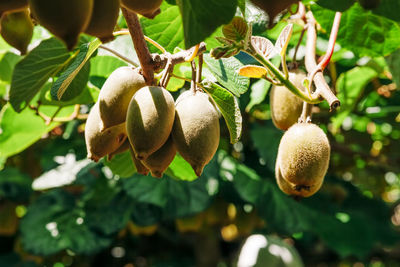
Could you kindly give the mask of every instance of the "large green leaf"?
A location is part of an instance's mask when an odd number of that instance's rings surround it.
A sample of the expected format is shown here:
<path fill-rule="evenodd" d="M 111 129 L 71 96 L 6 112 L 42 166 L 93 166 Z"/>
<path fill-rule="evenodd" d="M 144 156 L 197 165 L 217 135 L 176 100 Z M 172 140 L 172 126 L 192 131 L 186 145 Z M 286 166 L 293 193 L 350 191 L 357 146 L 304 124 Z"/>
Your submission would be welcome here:
<path fill-rule="evenodd" d="M 188 48 L 201 42 L 213 33 L 220 25 L 229 23 L 235 14 L 237 6 L 237 0 L 211 0 L 207 1 L 199 0 L 176 0 L 177 4 L 179 5 L 182 17 L 185 41 L 185 47 Z"/>
<path fill-rule="evenodd" d="M 233 144 L 239 141 L 242 131 L 242 117 L 240 111 L 239 104 L 235 96 L 219 85 L 214 83 L 210 83 L 209 86 L 204 86 L 204 88 L 211 96 L 217 105 L 223 116 L 228 127 L 230 134 L 230 142 Z"/>
<path fill-rule="evenodd" d="M 343 12 L 337 39 L 337 42 L 346 48 L 361 56 L 384 56 L 388 55 L 400 47 L 400 26 L 395 22 L 384 17 L 379 16 L 365 10 L 357 3 L 347 10 L 348 11 Z M 330 10 L 324 9 L 314 4 L 311 8 L 316 19 L 319 23 L 327 32 L 331 31 L 333 19 L 335 15 L 335 12 Z"/>
<path fill-rule="evenodd" d="M 20 227 L 22 244 L 25 250 L 38 255 L 50 255 L 68 249 L 76 253 L 83 254 L 94 253 L 106 247 L 111 243 L 111 239 L 107 238 L 95 231 L 91 230 L 87 223 L 84 210 L 76 206 L 76 202 L 74 196 L 63 191 L 59 190 L 54 190 L 41 196 L 32 204 L 28 208 L 27 213 L 21 221 Z"/>
<path fill-rule="evenodd" d="M 400 87 L 400 67 L 399 69 L 400 63 L 400 49 L 399 49 L 386 58 L 386 61 L 388 65 L 390 70 L 393 77 L 393 80 L 396 84 L 399 89 Z"/>
<path fill-rule="evenodd" d="M 24 58 L 16 64 L 12 77 L 10 92 L 10 102 L 13 108 L 18 112 L 25 108 L 32 99 L 52 76 L 56 74 L 62 68 L 69 57 L 69 54 L 62 42 L 55 38 L 51 38 L 43 41 Z"/>
<path fill-rule="evenodd" d="M 51 94 L 53 99 L 62 100 L 69 100 L 75 97 L 80 94 L 85 87 L 89 76 L 89 65 L 87 62 L 93 54 L 98 48 L 101 44 L 101 41 L 98 39 L 93 40 L 95 41 L 81 45 L 78 53 L 71 63 L 67 68 L 60 76 L 53 85 L 51 89 Z"/>
<path fill-rule="evenodd" d="M 366 205 L 362 212 L 357 212 L 355 206 L 351 209 L 348 207 L 335 207 L 328 201 L 317 194 L 311 198 L 299 202 L 283 194 L 279 189 L 276 184 L 269 179 L 262 179 L 251 169 L 229 157 L 220 157 L 221 170 L 220 172 L 222 177 L 230 178 L 235 189 L 243 200 L 255 205 L 260 216 L 265 219 L 270 227 L 282 233 L 291 234 L 302 232 L 308 232 L 313 233 L 320 237 L 328 246 L 342 256 L 355 255 L 359 257 L 364 257 L 373 248 L 376 243 L 384 240 L 390 243 L 396 238 L 390 227 L 389 223 L 380 223 L 381 218 L 374 218 L 382 215 L 380 214 L 370 214 Z M 368 200 L 364 197 L 358 196 L 367 206 Z M 379 228 L 381 226 L 382 236 L 379 235 Z M 385 216 L 390 217 L 389 212 L 386 212 Z M 393 235 L 391 239 L 389 235 Z"/>
<path fill-rule="evenodd" d="M 244 66 L 243 63 L 234 57 L 229 58 L 225 58 L 217 60 L 212 58 L 208 53 L 204 57 L 204 61 L 207 65 L 207 66 L 218 81 L 222 85 L 236 96 L 238 97 L 247 91 L 249 86 L 250 80 L 249 78 L 239 75 L 237 71 L 240 67 Z"/>
<path fill-rule="evenodd" d="M 15 66 L 20 59 L 20 56 L 10 52 L 7 52 L 1 56 L 0 63 L 0 78 L 2 81 L 11 82 L 12 74 L 13 71 Z"/>
<path fill-rule="evenodd" d="M 13 108 L 8 104 L 3 107 L 0 116 L 0 127 L 2 131 L 0 133 L 0 157 L 8 157 L 16 154 L 22 151 L 40 139 L 43 135 L 60 124 L 54 122 L 47 126 L 43 119 L 36 115 L 34 110 L 26 109 L 19 114 L 13 110 Z M 73 107 L 69 106 L 64 108 L 60 111 L 58 116 L 65 116 L 70 115 L 73 111 Z M 57 107 L 46 107 L 46 112 L 50 112 L 54 113 L 57 109 Z"/>
<path fill-rule="evenodd" d="M 114 70 L 120 67 L 129 65 L 127 63 L 113 56 L 101 55 L 96 55 L 98 56 L 94 57 L 90 60 L 91 64 L 90 72 L 90 76 L 103 77 L 107 78 Z"/>
<path fill-rule="evenodd" d="M 184 48 L 183 27 L 182 23 L 182 19 L 180 15 L 178 6 L 169 5 L 165 0 L 161 6 L 161 13 L 153 19 L 149 19 L 142 17 L 140 21 L 143 28 L 144 34 L 164 47 L 168 52 L 172 53 L 176 47 Z M 150 51 L 160 53 L 158 49 L 149 43 Z"/>
<path fill-rule="evenodd" d="M 259 79 L 251 85 L 251 89 L 250 100 L 246 107 L 246 111 L 249 112 L 254 106 L 262 103 L 265 99 L 271 86 L 271 83 L 264 79 Z"/>
<path fill-rule="evenodd" d="M 373 13 L 378 14 L 376 15 L 384 16 L 392 20 L 399 22 L 400 20 L 400 12 L 398 12 L 400 9 L 400 1 L 396 0 L 381 0 L 379 5 L 375 10 L 374 8 Z"/>

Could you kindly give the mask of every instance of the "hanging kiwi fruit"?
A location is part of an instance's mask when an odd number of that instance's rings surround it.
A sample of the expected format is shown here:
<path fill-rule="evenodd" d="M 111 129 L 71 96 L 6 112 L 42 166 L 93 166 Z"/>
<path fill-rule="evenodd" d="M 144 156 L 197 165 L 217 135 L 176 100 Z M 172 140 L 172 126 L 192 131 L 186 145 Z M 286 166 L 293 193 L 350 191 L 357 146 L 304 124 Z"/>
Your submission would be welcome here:
<path fill-rule="evenodd" d="M 22 10 L 28 7 L 28 0 L 1 0 L 0 3 L 0 15 L 5 12 L 8 11 L 15 11 Z"/>
<path fill-rule="evenodd" d="M 154 18 L 160 11 L 159 7 L 161 6 L 162 2 L 162 0 L 145 0 L 147 1 L 139 0 L 121 0 L 121 5 L 129 10 L 140 14 L 148 18 Z"/>

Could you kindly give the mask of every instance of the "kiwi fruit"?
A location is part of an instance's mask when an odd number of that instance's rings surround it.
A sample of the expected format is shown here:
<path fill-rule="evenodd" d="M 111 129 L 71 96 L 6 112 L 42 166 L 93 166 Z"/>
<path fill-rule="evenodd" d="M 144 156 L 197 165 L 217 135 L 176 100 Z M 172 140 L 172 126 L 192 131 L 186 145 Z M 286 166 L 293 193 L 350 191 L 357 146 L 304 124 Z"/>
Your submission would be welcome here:
<path fill-rule="evenodd" d="M 155 17 L 160 11 L 159 10 L 160 5 L 162 4 L 162 0 L 121 0 L 121 5 L 129 10 L 140 14 L 146 17 L 151 18 Z"/>
<path fill-rule="evenodd" d="M 100 118 L 98 104 L 96 103 L 92 108 L 89 113 L 86 123 L 85 128 L 85 138 L 87 151 L 88 155 L 87 157 L 97 162 L 98 160 L 107 155 L 112 153 L 116 150 L 123 144 L 127 137 L 125 122 L 108 128 L 102 131 L 101 129 L 102 123 Z"/>
<path fill-rule="evenodd" d="M 281 175 L 285 180 L 297 186 L 311 186 L 318 185 L 321 179 L 323 179 L 327 171 L 330 157 L 330 146 L 329 141 L 326 135 L 317 125 L 310 123 L 297 123 L 288 129 L 283 136 L 279 145 L 277 157 L 277 163 L 280 169 Z"/>
<path fill-rule="evenodd" d="M 116 155 L 124 152 L 128 150 L 129 150 L 130 144 L 128 139 L 126 138 L 123 144 L 114 151 L 110 153 L 109 153 L 107 158 L 109 161 L 113 159 L 112 158 Z"/>
<path fill-rule="evenodd" d="M 173 160 L 176 154 L 176 149 L 172 139 L 172 137 L 169 137 L 165 144 L 158 150 L 152 154 L 146 159 L 141 162 L 144 164 L 149 170 L 150 168 L 151 175 L 155 177 L 161 178 L 164 172 L 168 167 Z"/>
<path fill-rule="evenodd" d="M 7 11 L 15 11 L 24 9 L 28 7 L 28 0 L 0 0 L 0 14 Z"/>
<path fill-rule="evenodd" d="M 131 145 L 129 145 L 129 148 L 132 160 L 135 166 L 136 170 L 139 174 L 146 175 L 144 176 L 148 175 L 149 171 L 149 169 L 145 166 L 144 166 L 142 162 L 136 158 L 134 151 Z"/>
<path fill-rule="evenodd" d="M 282 0 L 278 1 L 274 0 L 252 0 L 252 2 L 267 13 L 270 19 L 270 20 L 269 24 L 272 25 L 272 23 L 275 17 L 281 12 L 289 7 L 293 4 L 299 1 L 295 0 Z"/>
<path fill-rule="evenodd" d="M 303 101 L 284 86 L 272 86 L 270 97 L 270 105 L 272 121 L 277 128 L 283 130 L 287 130 L 291 126 L 296 123 L 302 112 L 303 105 Z M 300 70 L 295 72 L 289 72 L 289 79 L 296 87 L 306 91 L 302 84 L 303 79 L 306 78 L 306 74 Z"/>
<path fill-rule="evenodd" d="M 89 24 L 84 32 L 97 37 L 104 43 L 108 42 L 114 39 L 113 33 L 119 14 L 120 0 L 94 0 L 94 5 L 92 15 Z"/>
<path fill-rule="evenodd" d="M 319 181 L 318 179 L 315 184 L 309 185 L 299 185 L 288 182 L 282 175 L 278 164 L 276 164 L 275 170 L 275 174 L 278 186 L 281 190 L 283 192 L 286 194 L 294 196 L 305 197 L 309 197 L 316 193 L 321 187 L 323 183 L 324 177 L 319 177 Z"/>
<path fill-rule="evenodd" d="M 89 24 L 93 8 L 93 0 L 67 0 L 69 1 L 61 0 L 29 0 L 30 8 L 34 18 L 43 26 L 53 34 L 65 42 L 69 50 L 72 50 L 77 43 L 79 36 L 86 28 Z"/>
<path fill-rule="evenodd" d="M 127 66 L 118 68 L 109 76 L 101 89 L 98 100 L 100 112 L 100 116 L 103 122 L 105 128 L 122 123 L 126 120 L 126 116 L 129 104 L 133 95 L 140 89 L 146 85 L 144 77 L 140 74 L 138 70 Z"/>
<path fill-rule="evenodd" d="M 34 26 L 30 18 L 29 13 L 26 8 L 25 10 L 8 13 L 3 14 L 0 21 L 1 26 L 0 31 L 1 35 L 6 42 L 20 51 L 22 55 L 26 54 L 28 46 L 32 38 Z"/>
<path fill-rule="evenodd" d="M 140 160 L 144 160 L 150 155 L 159 149 L 167 140 L 171 132 L 175 116 L 175 111 L 174 100 L 171 94 L 164 88 L 156 86 L 145 86 L 136 92 L 132 98 L 128 107 L 126 121 L 126 125 L 129 139 L 135 153 L 135 156 Z"/>
<path fill-rule="evenodd" d="M 176 104 L 176 116 L 172 132 L 172 137 L 178 151 L 181 155 L 192 167 L 197 175 L 200 176 L 204 167 L 213 157 L 218 147 L 220 135 L 219 118 L 218 112 L 206 93 L 188 91 L 184 96 L 177 99 Z"/>

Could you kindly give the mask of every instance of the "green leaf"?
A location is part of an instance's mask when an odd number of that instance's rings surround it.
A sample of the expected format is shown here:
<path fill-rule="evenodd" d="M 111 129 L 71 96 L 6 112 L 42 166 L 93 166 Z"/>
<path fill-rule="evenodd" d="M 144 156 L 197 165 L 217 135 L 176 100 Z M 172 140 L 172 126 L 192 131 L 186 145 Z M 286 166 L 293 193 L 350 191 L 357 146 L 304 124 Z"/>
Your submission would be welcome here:
<path fill-rule="evenodd" d="M 93 253 L 105 248 L 111 243 L 111 239 L 107 238 L 96 232 L 91 230 L 87 223 L 85 213 L 83 209 L 77 207 L 74 196 L 60 190 L 53 190 L 41 196 L 33 203 L 29 206 L 26 214 L 21 221 L 20 227 L 22 246 L 26 251 L 39 255 L 50 255 L 68 249 L 75 253 L 84 254 Z"/>
<path fill-rule="evenodd" d="M 31 185 L 33 180 L 27 175 L 22 173 L 17 169 L 8 167 L 1 171 L 0 172 L 0 198 L 5 198 L 16 201 L 26 201 L 29 197 L 32 192 Z"/>
<path fill-rule="evenodd" d="M 22 151 L 40 139 L 43 135 L 59 125 L 61 124 L 53 122 L 49 125 L 46 125 L 42 118 L 36 115 L 34 110 L 26 109 L 19 114 L 13 110 L 13 108 L 8 104 L 3 107 L 1 112 L 0 127 L 1 130 L 0 135 L 0 157 L 9 157 Z M 63 116 L 70 115 L 73 111 L 73 107 L 69 106 L 64 108 L 60 111 L 58 116 Z M 57 109 L 57 107 L 46 107 L 46 112 L 50 112 L 54 113 Z"/>
<path fill-rule="evenodd" d="M 259 155 L 264 161 L 268 168 L 272 171 L 274 171 L 276 158 L 281 137 L 282 137 L 282 132 L 275 127 L 270 121 L 267 125 L 261 127 L 256 125 L 251 129 L 250 133 L 252 138 L 251 138 L 257 151 Z"/>
<path fill-rule="evenodd" d="M 236 96 L 238 97 L 247 91 L 250 83 L 250 79 L 246 77 L 238 75 L 238 70 L 245 65 L 238 60 L 234 57 L 229 58 L 225 58 L 217 60 L 212 58 L 209 54 L 205 54 L 204 58 L 204 62 L 205 62 L 212 73 L 217 79 L 220 84 L 226 88 Z"/>
<path fill-rule="evenodd" d="M 192 181 L 198 178 L 198 177 L 194 172 L 194 171 L 188 162 L 183 159 L 179 154 L 177 154 L 174 159 L 171 163 L 168 168 L 165 172 L 165 174 L 176 179 L 181 180 L 188 181 Z"/>
<path fill-rule="evenodd" d="M 182 23 L 182 19 L 180 15 L 178 6 L 169 5 L 165 0 L 161 6 L 161 13 L 153 19 L 148 19 L 143 16 L 140 20 L 144 34 L 164 47 L 168 52 L 172 53 L 176 47 L 184 48 L 183 27 Z M 150 43 L 148 43 L 151 52 L 156 53 L 154 52 L 160 53 L 160 51 Z"/>
<path fill-rule="evenodd" d="M 5 52 L 7 53 L 3 54 L 0 60 L 0 78 L 2 81 L 11 82 L 12 74 L 13 71 L 15 66 L 20 59 L 20 56 L 10 52 Z"/>
<path fill-rule="evenodd" d="M 246 112 L 249 112 L 254 106 L 262 103 L 265 99 L 271 86 L 271 83 L 264 79 L 259 79 L 251 85 L 250 101 L 246 107 Z"/>
<path fill-rule="evenodd" d="M 116 155 L 109 161 L 104 159 L 103 161 L 105 165 L 109 167 L 114 175 L 119 175 L 119 176 L 124 178 L 129 177 L 136 173 L 136 169 L 132 160 L 131 155 L 129 151 L 127 151 Z"/>
<path fill-rule="evenodd" d="M 204 86 L 204 88 L 207 92 L 212 97 L 222 114 L 228 127 L 230 134 L 230 142 L 233 144 L 239 141 L 242 131 L 242 118 L 238 101 L 237 100 L 234 95 L 233 95 L 224 88 L 214 83 L 210 83 L 209 86 Z"/>
<path fill-rule="evenodd" d="M 386 59 L 386 61 L 389 67 L 391 73 L 393 77 L 393 80 L 396 84 L 399 89 L 400 87 L 400 67 L 399 69 L 400 63 L 400 49 L 389 55 Z"/>
<path fill-rule="evenodd" d="M 400 25 L 393 21 L 364 10 L 357 2 L 356 4 L 342 14 L 337 40 L 337 42 L 346 48 L 361 56 L 369 56 L 373 57 L 378 56 L 386 56 L 396 50 L 400 47 Z M 328 33 L 331 31 L 333 19 L 335 15 L 334 11 L 324 9 L 316 5 L 312 5 L 312 10 L 315 17 L 318 22 Z"/>
<path fill-rule="evenodd" d="M 372 12 L 374 13 L 381 16 L 384 16 L 392 20 L 399 22 L 400 20 L 400 13 L 398 12 L 400 9 L 400 2 L 397 0 L 381 0 L 379 5 L 375 10 L 374 8 Z"/>
<path fill-rule="evenodd" d="M 96 38 L 94 41 L 81 45 L 78 53 L 72 62 L 56 81 L 53 85 L 51 89 L 51 94 L 53 99 L 64 100 L 69 100 L 80 94 L 86 85 L 89 74 L 89 65 L 86 63 L 101 44 L 100 40 Z M 64 96 L 67 90 L 68 88 L 68 93 Z"/>
<path fill-rule="evenodd" d="M 113 56 L 101 56 L 97 55 L 97 56 L 90 59 L 91 66 L 90 71 L 90 76 L 104 77 L 106 78 L 116 69 L 123 66 L 129 65 L 125 62 Z"/>
<path fill-rule="evenodd" d="M 235 14 L 237 6 L 237 0 L 211 0 L 207 1 L 199 0 L 178 0 L 177 3 L 180 9 L 182 17 L 185 41 L 185 47 L 189 48 L 201 42 L 209 36 L 222 24 L 227 24 L 231 21 Z"/>
<path fill-rule="evenodd" d="M 12 77 L 10 92 L 10 102 L 13 108 L 18 112 L 25 108 L 32 99 L 52 76 L 56 74 L 63 66 L 65 62 L 69 57 L 69 54 L 62 42 L 55 38 L 51 38 L 43 41 L 24 58 L 16 64 Z"/>
<path fill-rule="evenodd" d="M 350 8 L 355 2 L 355 0 L 338 0 L 334 1 L 328 0 L 318 0 L 317 3 L 319 5 L 324 8 L 333 10 L 343 12 Z"/>

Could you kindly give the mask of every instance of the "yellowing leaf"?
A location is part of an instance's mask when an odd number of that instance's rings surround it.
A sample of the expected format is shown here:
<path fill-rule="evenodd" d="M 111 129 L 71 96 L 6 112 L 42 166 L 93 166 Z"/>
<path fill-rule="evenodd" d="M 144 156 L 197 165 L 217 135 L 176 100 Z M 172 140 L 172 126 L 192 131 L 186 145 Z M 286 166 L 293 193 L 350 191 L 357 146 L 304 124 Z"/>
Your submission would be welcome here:
<path fill-rule="evenodd" d="M 254 65 L 249 65 L 241 67 L 238 71 L 239 75 L 240 75 L 251 78 L 264 78 L 267 73 L 267 69 L 263 67 Z"/>

